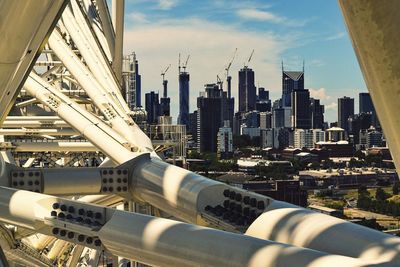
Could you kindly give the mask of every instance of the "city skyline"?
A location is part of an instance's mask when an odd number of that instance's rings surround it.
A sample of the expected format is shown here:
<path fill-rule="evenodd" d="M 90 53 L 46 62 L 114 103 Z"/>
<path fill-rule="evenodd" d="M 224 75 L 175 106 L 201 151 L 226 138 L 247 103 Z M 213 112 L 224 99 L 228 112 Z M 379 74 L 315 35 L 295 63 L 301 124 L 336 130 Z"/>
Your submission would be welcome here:
<path fill-rule="evenodd" d="M 254 48 L 255 52 L 249 65 L 255 72 L 255 84 L 270 90 L 271 99 L 276 100 L 281 94 L 281 60 L 287 70 L 301 70 L 303 58 L 305 62 L 305 88 L 310 89 L 311 97 L 319 98 L 326 108 L 325 117 L 330 122 L 337 120 L 337 99 L 346 95 L 356 99 L 356 111 L 358 104 L 358 93 L 367 91 L 338 7 L 336 1 L 326 1 L 316 12 L 315 1 L 287 1 L 283 4 L 276 1 L 247 1 L 243 2 L 233 1 L 203 1 L 199 3 L 169 0 L 171 1 L 127 1 L 126 14 L 125 54 L 136 51 L 142 73 L 142 102 L 145 94 L 153 90 L 162 93 L 162 82 L 161 71 L 171 63 L 171 70 L 165 75 L 169 82 L 169 97 L 171 97 L 171 112 L 175 122 L 178 114 L 178 54 L 182 53 L 183 58 L 191 54 L 187 69 L 191 76 L 190 87 L 190 113 L 196 108 L 196 99 L 207 83 L 216 82 L 216 76 L 224 77 L 224 69 L 234 53 L 236 47 L 239 51 L 230 71 L 232 78 L 232 95 L 238 100 L 238 73 Z M 303 13 L 295 12 L 301 6 Z"/>

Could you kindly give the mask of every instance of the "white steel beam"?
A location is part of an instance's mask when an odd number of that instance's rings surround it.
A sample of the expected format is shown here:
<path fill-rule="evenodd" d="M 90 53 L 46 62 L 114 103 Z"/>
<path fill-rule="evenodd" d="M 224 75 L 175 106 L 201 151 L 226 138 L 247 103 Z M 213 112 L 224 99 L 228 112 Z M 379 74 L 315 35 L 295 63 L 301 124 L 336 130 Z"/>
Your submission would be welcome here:
<path fill-rule="evenodd" d="M 113 63 L 113 68 L 118 79 L 122 84 L 122 67 L 123 53 L 124 19 L 125 0 L 112 0 L 112 19 L 114 28 L 115 36 L 115 49 Z"/>
<path fill-rule="evenodd" d="M 83 110 L 75 103 L 71 100 L 64 99 L 63 94 L 55 95 L 56 91 L 55 89 L 50 92 L 51 85 L 44 81 L 38 76 L 31 76 L 25 84 L 25 88 L 32 96 L 36 97 L 39 101 L 52 109 L 59 116 L 67 122 L 76 130 L 82 134 L 92 143 L 96 145 L 102 152 L 110 156 L 115 162 L 122 162 L 134 157 L 135 154 L 129 151 L 123 144 L 123 138 L 116 133 L 106 125 L 87 112 Z"/>
<path fill-rule="evenodd" d="M 54 236 L 62 240 L 97 249 L 106 249 L 115 255 L 152 265 L 161 266 L 261 266 L 286 266 L 309 267 L 318 266 L 335 267 L 339 265 L 346 266 L 373 266 L 373 264 L 356 259 L 337 255 L 331 255 L 317 251 L 290 246 L 283 244 L 227 232 L 191 225 L 170 220 L 141 215 L 93 205 L 26 191 L 18 191 L 0 187 L 0 219 L 5 222 L 31 229 L 44 234 Z M 23 204 L 28 202 L 32 205 L 28 210 Z M 51 256 L 60 253 L 52 253 L 48 258 L 56 258 Z"/>
<path fill-rule="evenodd" d="M 115 48 L 115 33 L 113 27 L 111 18 L 107 4 L 107 0 L 97 0 L 96 2 L 101 22 L 105 37 L 106 37 L 112 58 L 113 59 L 114 58 Z"/>
<path fill-rule="evenodd" d="M 0 43 L 0 52 L 1 56 L 0 63 L 0 99 L 2 104 L 0 106 L 0 126 L 3 121 L 12 107 L 14 102 L 23 83 L 33 66 L 34 61 L 39 55 L 39 51 L 44 40 L 54 26 L 67 2 L 63 0 L 45 0 L 41 1 L 29 0 L 24 1 L 4 0 L 0 2 L 0 33 L 2 40 Z"/>
<path fill-rule="evenodd" d="M 49 39 L 49 44 L 57 55 L 63 62 L 69 71 L 71 72 L 87 93 L 93 102 L 99 109 L 105 117 L 110 123 L 112 128 L 126 138 L 130 144 L 138 149 L 138 152 L 150 152 L 155 157 L 159 158 L 154 151 L 151 141 L 124 111 L 116 105 L 113 105 L 113 101 L 106 94 L 104 89 L 87 68 L 74 53 L 72 53 L 70 49 L 66 44 L 60 34 L 55 30 Z"/>

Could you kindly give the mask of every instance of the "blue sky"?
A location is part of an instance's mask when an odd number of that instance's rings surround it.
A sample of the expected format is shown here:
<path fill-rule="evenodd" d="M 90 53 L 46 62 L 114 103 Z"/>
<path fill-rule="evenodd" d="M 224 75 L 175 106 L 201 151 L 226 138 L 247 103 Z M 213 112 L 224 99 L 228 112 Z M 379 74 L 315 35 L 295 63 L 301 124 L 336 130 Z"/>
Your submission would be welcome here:
<path fill-rule="evenodd" d="M 224 68 L 232 56 L 235 48 L 239 49 L 230 73 L 233 77 L 233 94 L 237 100 L 237 73 L 254 48 L 255 52 L 249 66 L 255 71 L 257 84 L 270 90 L 273 101 L 281 95 L 281 63 L 283 59 L 285 68 L 293 70 L 301 69 L 303 58 L 305 62 L 305 86 L 310 89 L 312 95 L 320 99 L 326 106 L 325 119 L 330 122 L 337 120 L 337 98 L 345 95 L 356 98 L 356 110 L 358 110 L 358 92 L 367 91 L 336 0 L 296 0 L 274 1 L 261 0 L 255 1 L 215 0 L 192 1 L 184 0 L 127 0 L 125 10 L 125 29 L 124 50 L 125 54 L 136 51 L 142 77 L 142 94 L 153 90 L 162 92 L 160 71 L 171 63 L 171 68 L 165 77 L 169 80 L 169 92 L 172 114 L 175 120 L 178 114 L 178 54 L 182 52 L 182 59 L 191 54 L 187 70 L 191 73 L 190 94 L 190 111 L 196 109 L 196 99 L 206 83 L 215 82 L 217 74 L 224 78 Z"/>

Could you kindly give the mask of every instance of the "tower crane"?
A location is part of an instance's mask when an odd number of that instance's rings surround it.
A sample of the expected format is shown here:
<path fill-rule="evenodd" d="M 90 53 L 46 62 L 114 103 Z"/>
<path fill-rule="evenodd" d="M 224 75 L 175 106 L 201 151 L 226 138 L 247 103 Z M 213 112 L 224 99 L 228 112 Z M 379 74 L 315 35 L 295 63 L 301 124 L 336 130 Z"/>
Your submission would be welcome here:
<path fill-rule="evenodd" d="M 186 72 L 186 68 L 188 63 L 189 57 L 190 59 L 190 53 L 187 57 L 186 61 L 185 62 L 182 66 L 183 70 L 183 72 Z"/>
<path fill-rule="evenodd" d="M 165 81 L 165 75 L 169 69 L 171 65 L 170 63 L 167 67 L 161 74 L 163 81 Z"/>
<path fill-rule="evenodd" d="M 238 49 L 236 48 L 234 52 L 234 54 L 231 60 L 228 64 L 226 68 L 225 67 L 226 75 L 226 79 L 229 75 L 229 70 L 236 56 L 237 52 Z"/>
<path fill-rule="evenodd" d="M 171 65 L 170 63 L 165 70 L 161 73 L 162 78 L 163 90 L 163 98 L 167 98 L 167 85 L 168 81 L 166 80 L 165 79 L 165 75 L 169 69 Z"/>
<path fill-rule="evenodd" d="M 248 62 L 244 64 L 245 68 L 247 68 L 249 63 L 250 63 L 251 60 L 254 53 L 254 49 L 253 49 L 247 61 Z"/>

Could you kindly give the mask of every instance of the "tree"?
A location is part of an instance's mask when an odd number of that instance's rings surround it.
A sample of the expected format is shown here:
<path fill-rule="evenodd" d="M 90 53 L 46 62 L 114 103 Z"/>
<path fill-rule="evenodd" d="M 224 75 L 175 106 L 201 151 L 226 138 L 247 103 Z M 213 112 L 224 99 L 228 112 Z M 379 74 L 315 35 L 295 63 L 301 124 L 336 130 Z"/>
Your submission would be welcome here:
<path fill-rule="evenodd" d="M 392 191 L 393 195 L 398 195 L 400 191 L 400 185 L 398 181 L 395 181 L 395 182 L 392 187 Z"/>
<path fill-rule="evenodd" d="M 385 201 L 388 196 L 386 192 L 381 188 L 377 188 L 375 195 L 375 199 L 379 201 Z"/>

